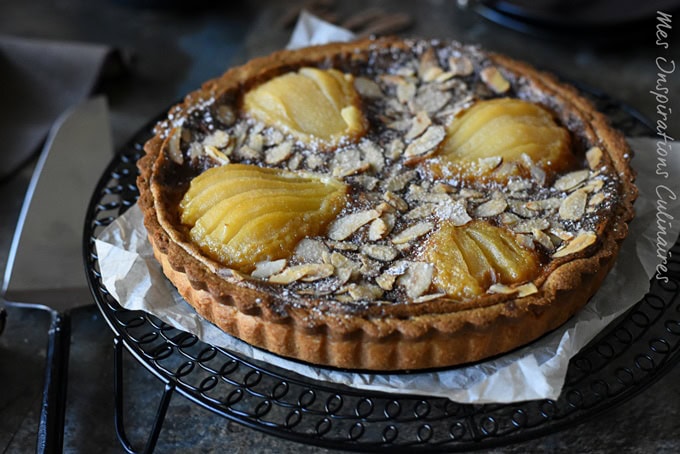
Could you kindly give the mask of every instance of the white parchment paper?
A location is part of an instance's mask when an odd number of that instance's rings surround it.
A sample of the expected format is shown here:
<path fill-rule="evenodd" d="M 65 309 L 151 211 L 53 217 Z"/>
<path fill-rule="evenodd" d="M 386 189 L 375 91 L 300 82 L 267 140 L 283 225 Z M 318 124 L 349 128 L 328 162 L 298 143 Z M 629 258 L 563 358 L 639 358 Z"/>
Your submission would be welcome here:
<path fill-rule="evenodd" d="M 615 318 L 640 300 L 649 289 L 649 281 L 660 261 L 657 256 L 660 228 L 658 221 L 660 200 L 668 222 L 661 226 L 669 229 L 661 235 L 671 246 L 678 236 L 680 225 L 668 217 L 680 217 L 680 161 L 671 154 L 666 168 L 669 178 L 656 175 L 656 143 L 654 139 L 628 139 L 635 153 L 634 166 L 638 173 L 637 182 L 640 193 L 636 206 L 636 219 L 630 224 L 630 233 L 623 245 L 617 263 L 589 304 L 562 327 L 528 346 L 497 358 L 470 366 L 425 373 L 399 374 L 380 374 L 341 372 L 285 359 L 253 347 L 227 334 L 203 319 L 181 297 L 163 274 L 154 257 L 143 226 L 141 212 L 135 205 L 102 232 L 96 243 L 103 283 L 120 304 L 127 309 L 147 311 L 175 327 L 196 334 L 201 340 L 286 369 L 310 378 L 342 384 L 358 388 L 400 393 L 445 397 L 461 403 L 503 403 L 546 398 L 557 399 L 563 386 L 569 360 Z M 289 48 L 332 41 L 342 41 L 353 38 L 349 32 L 321 21 L 313 16 L 303 14 L 292 36 Z"/>

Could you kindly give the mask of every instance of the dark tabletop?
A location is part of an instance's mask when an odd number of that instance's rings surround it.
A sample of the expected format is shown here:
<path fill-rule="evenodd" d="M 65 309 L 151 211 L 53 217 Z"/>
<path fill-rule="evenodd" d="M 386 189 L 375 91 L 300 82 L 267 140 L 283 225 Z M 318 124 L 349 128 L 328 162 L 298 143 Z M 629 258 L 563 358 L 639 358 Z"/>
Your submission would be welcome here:
<path fill-rule="evenodd" d="M 244 2 L 96 0 L 4 0 L 0 5 L 0 34 L 107 44 L 121 51 L 124 67 L 102 81 L 98 89 L 108 96 L 115 144 L 120 147 L 133 133 L 172 102 L 230 66 L 283 47 L 292 30 L 283 22 L 288 11 L 298 4 L 263 0 Z M 576 31 L 561 36 L 539 37 L 512 31 L 483 19 L 474 10 L 458 8 L 455 2 L 442 0 L 412 1 L 349 0 L 325 3 L 327 11 L 340 20 L 376 5 L 391 13 L 408 13 L 414 24 L 402 34 L 474 42 L 556 73 L 562 77 L 600 89 L 640 110 L 643 114 L 656 121 L 657 102 L 652 94 L 659 74 L 654 60 L 660 55 L 653 21 L 614 30 Z M 561 452 L 680 452 L 680 368 L 675 368 L 652 386 L 618 407 L 581 425 L 528 442 L 497 449 L 488 452 L 556 451 Z M 84 300 L 82 308 L 74 310 L 64 445 L 65 452 L 122 452 L 113 427 L 113 336 L 96 308 Z M 0 452 L 31 452 L 35 450 L 49 318 L 44 311 L 9 308 L 7 328 L 0 338 Z M 322 450 L 268 436 L 218 417 L 178 396 L 173 399 L 158 444 L 157 452 L 318 452 Z M 129 435 L 138 445 L 146 438 L 162 389 L 160 383 L 133 359 L 125 357 L 126 412 Z M 0 271 L 4 269 L 13 231 L 32 168 L 30 164 L 0 185 Z M 676 27 L 669 43 L 680 65 L 680 30 Z M 667 81 L 670 91 L 680 98 L 680 68 Z M 670 126 L 669 133 L 680 137 L 679 121 Z"/>

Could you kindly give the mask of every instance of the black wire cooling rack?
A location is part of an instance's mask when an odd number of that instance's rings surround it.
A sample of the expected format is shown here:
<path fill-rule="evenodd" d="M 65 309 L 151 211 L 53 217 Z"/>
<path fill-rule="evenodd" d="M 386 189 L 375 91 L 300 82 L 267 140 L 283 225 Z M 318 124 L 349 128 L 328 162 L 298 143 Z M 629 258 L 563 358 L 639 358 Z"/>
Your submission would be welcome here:
<path fill-rule="evenodd" d="M 125 349 L 159 379 L 164 390 L 143 451 L 153 452 L 171 397 L 176 393 L 217 414 L 244 425 L 270 434 L 313 445 L 352 450 L 402 452 L 464 451 L 503 445 L 536 437 L 580 423 L 628 399 L 659 378 L 677 362 L 680 355 L 680 260 L 680 243 L 676 243 L 669 260 L 668 283 L 652 280 L 649 293 L 635 306 L 606 329 L 571 361 L 563 391 L 558 400 L 540 400 L 511 404 L 460 405 L 444 398 L 398 395 L 355 389 L 310 379 L 199 341 L 195 336 L 171 327 L 150 314 L 123 309 L 102 284 L 94 241 L 100 231 L 137 201 L 135 161 L 143 154 L 142 145 L 152 132 L 149 125 L 141 131 L 117 154 L 104 173 L 93 195 L 88 211 L 84 232 L 84 258 L 89 283 L 97 304 L 114 333 L 114 374 L 116 431 L 123 446 L 128 452 L 136 452 L 125 434 L 122 355 Z M 587 89 L 598 108 L 609 116 L 613 124 L 630 136 L 651 135 L 650 126 L 639 114 L 602 93 Z"/>

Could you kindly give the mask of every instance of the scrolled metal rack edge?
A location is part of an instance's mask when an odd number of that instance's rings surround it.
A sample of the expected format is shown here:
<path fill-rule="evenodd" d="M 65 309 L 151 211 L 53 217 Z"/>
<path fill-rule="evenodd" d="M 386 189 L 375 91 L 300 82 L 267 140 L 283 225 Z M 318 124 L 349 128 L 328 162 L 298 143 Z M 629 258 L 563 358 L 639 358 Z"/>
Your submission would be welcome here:
<path fill-rule="evenodd" d="M 432 442 L 432 427 L 427 437 L 418 434 L 415 440 L 398 442 L 400 431 L 397 425 L 407 425 L 409 421 L 385 420 L 381 431 L 383 442 L 362 443 L 360 437 L 351 437 L 351 431 L 345 439 L 319 437 L 319 421 L 314 435 L 282 429 L 286 424 L 266 424 L 257 418 L 245 417 L 242 412 L 233 412 L 225 402 L 218 406 L 213 399 L 209 399 L 186 384 L 181 379 L 153 364 L 138 343 L 129 336 L 123 323 L 116 314 L 125 310 L 115 306 L 118 302 L 104 301 L 111 296 L 106 294 L 100 277 L 95 270 L 97 259 L 94 249 L 94 232 L 114 220 L 114 215 L 96 220 L 96 213 L 118 209 L 120 214 L 133 204 L 135 200 L 123 200 L 126 192 L 125 183 L 121 178 L 135 178 L 134 162 L 141 152 L 141 145 L 148 136 L 151 127 L 147 126 L 134 137 L 110 163 L 99 182 L 89 205 L 84 229 L 83 248 L 85 268 L 92 294 L 117 340 L 130 354 L 165 385 L 171 384 L 172 389 L 191 401 L 221 416 L 258 430 L 295 441 L 336 448 L 343 448 L 366 451 L 395 450 L 410 450 L 420 448 L 452 451 L 486 448 L 524 441 L 583 422 L 629 399 L 660 378 L 680 357 L 677 345 L 668 352 L 661 364 L 649 370 L 638 380 L 625 385 L 613 396 L 605 395 L 592 405 L 554 414 L 530 427 L 514 421 L 514 415 L 528 415 L 524 407 L 548 402 L 555 408 L 559 401 L 533 401 L 523 404 L 493 405 L 459 405 L 468 409 L 460 416 L 450 416 L 449 439 Z M 370 399 L 383 399 L 396 402 L 407 400 L 428 400 L 420 396 L 394 396 L 367 391 L 336 388 L 332 385 L 294 377 L 284 377 L 232 354 L 224 355 L 241 364 L 298 385 L 302 387 L 323 389 L 338 395 L 366 396 Z M 498 427 L 484 428 L 483 423 L 490 421 L 495 425 L 496 419 L 503 420 L 512 427 L 509 431 L 498 434 Z M 120 199 L 119 204 L 110 204 L 99 209 L 101 199 L 112 194 Z M 608 327 L 606 333 L 611 334 L 629 318 L 624 318 L 615 326 Z M 592 344 L 582 352 L 576 358 L 584 356 L 598 344 Z M 115 179 L 119 182 L 117 191 L 111 190 L 110 182 Z M 386 438 L 387 431 L 393 429 L 397 435 L 393 438 Z M 454 437 L 454 427 L 462 428 L 463 432 Z M 564 387 L 566 393 L 580 389 Z M 511 411 L 511 417 L 502 414 L 503 410 Z M 365 421 L 358 426 L 365 432 Z M 643 304 L 644 300 L 636 304 L 636 308 Z M 677 297 L 678 283 L 673 299 Z M 604 368 L 611 364 L 606 361 Z M 119 172 L 121 166 L 127 168 Z M 581 380 L 588 378 L 587 373 Z M 128 195 L 131 188 L 128 184 Z M 148 325 L 147 319 L 143 324 Z"/>

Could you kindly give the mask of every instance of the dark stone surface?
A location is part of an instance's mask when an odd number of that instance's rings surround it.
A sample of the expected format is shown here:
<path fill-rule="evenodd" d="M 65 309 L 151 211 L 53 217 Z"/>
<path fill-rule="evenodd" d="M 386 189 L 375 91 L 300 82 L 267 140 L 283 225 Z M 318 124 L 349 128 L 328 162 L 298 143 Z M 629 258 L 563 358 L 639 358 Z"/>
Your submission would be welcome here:
<path fill-rule="evenodd" d="M 173 2 L 185 9 L 136 8 L 133 1 L 39 0 L 4 0 L 0 9 L 0 33 L 28 37 L 105 43 L 122 50 L 129 63 L 126 73 L 104 81 L 100 89 L 109 96 L 115 143 L 119 145 L 156 114 L 205 79 L 220 74 L 226 67 L 283 47 L 291 31 L 280 26 L 280 19 L 291 6 L 289 2 L 256 0 L 237 7 L 228 2 L 191 2 L 191 10 L 182 2 Z M 629 40 L 598 47 L 574 39 L 566 42 L 531 38 L 480 19 L 474 12 L 456 9 L 454 1 L 434 0 L 419 2 L 410 1 L 350 0 L 336 3 L 335 12 L 342 17 L 371 6 L 412 13 L 415 22 L 408 35 L 456 39 L 480 43 L 486 47 L 525 60 L 565 77 L 603 89 L 655 119 L 656 100 L 648 92 L 655 87 L 657 72 L 654 61 L 660 52 L 654 45 L 654 24 L 644 24 Z M 635 453 L 680 451 L 680 369 L 675 368 L 650 388 L 621 405 L 578 426 L 539 439 L 488 451 L 493 452 L 618 452 Z M 64 452 L 122 452 L 113 427 L 113 361 L 112 334 L 94 306 L 74 310 Z M 0 339 L 0 451 L 12 454 L 35 451 L 48 317 L 44 311 L 9 308 L 7 328 Z M 256 432 L 201 409 L 181 396 L 173 397 L 156 452 L 281 452 L 310 453 L 327 451 L 290 442 Z M 161 383 L 133 359 L 125 355 L 126 428 L 137 449 L 144 443 L 162 391 Z M 12 234 L 31 169 L 27 168 L 0 186 L 0 270 L 4 269 Z M 672 93 L 680 93 L 680 78 L 677 73 L 667 80 Z M 671 46 L 677 57 L 680 46 L 675 32 Z M 678 121 L 670 129 L 680 136 Z"/>

